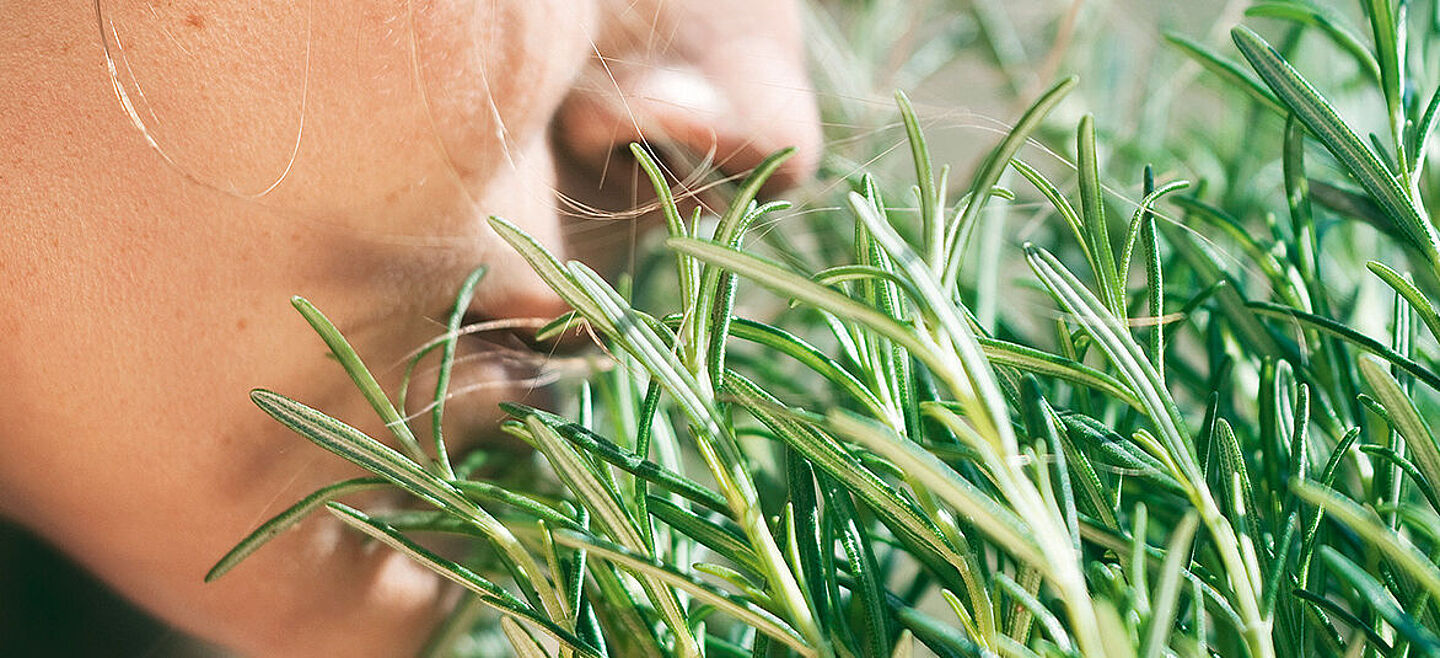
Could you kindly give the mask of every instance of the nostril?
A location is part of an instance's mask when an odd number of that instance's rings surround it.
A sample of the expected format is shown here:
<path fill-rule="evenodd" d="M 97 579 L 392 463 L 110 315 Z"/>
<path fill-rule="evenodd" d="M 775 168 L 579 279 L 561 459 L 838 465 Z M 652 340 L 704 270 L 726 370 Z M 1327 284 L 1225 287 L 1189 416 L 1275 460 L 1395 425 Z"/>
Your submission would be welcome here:
<path fill-rule="evenodd" d="M 725 176 L 744 176 L 772 153 L 785 147 L 796 147 L 797 153 L 774 172 L 764 190 L 771 194 L 797 185 L 815 174 L 815 154 L 819 147 L 818 132 L 812 135 L 808 128 L 814 122 L 806 103 L 784 103 L 782 108 L 762 107 L 762 101 L 754 99 L 727 100 L 708 82 L 694 82 L 702 73 L 696 70 L 682 73 L 671 71 L 664 75 L 647 76 L 646 93 L 632 102 L 632 108 L 644 113 L 660 134 L 663 141 Z"/>
<path fill-rule="evenodd" d="M 602 79 L 579 85 L 557 115 L 556 138 L 574 160 L 607 177 L 615 172 L 617 163 L 632 163 L 627 144 L 640 141 L 672 166 L 668 172 L 678 179 L 685 179 L 698 167 L 708 167 L 728 176 L 743 176 L 776 150 L 794 146 L 798 152 L 775 172 L 763 192 L 772 194 L 800 184 L 815 174 L 821 141 L 814 97 L 802 76 L 796 80 L 769 80 L 763 84 L 741 78 L 752 71 L 715 70 L 691 64 L 666 65 L 612 63 Z"/>

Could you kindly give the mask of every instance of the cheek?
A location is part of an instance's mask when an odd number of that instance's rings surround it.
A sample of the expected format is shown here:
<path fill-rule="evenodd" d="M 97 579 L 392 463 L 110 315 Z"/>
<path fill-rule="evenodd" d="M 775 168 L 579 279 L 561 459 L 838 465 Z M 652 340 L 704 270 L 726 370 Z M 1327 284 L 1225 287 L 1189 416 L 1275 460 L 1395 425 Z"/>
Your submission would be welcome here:
<path fill-rule="evenodd" d="M 596 12 L 593 0 L 380 0 L 334 11 L 356 14 L 351 35 L 328 34 L 323 52 L 317 51 L 317 83 L 325 85 L 312 115 L 317 128 L 305 149 L 325 176 L 322 185 L 339 193 L 329 209 L 351 215 L 349 221 L 374 221 L 363 227 L 384 232 L 465 234 L 466 225 L 493 210 L 476 206 L 503 170 L 533 169 L 525 160 L 525 147 L 543 133 L 586 58 Z"/>
<path fill-rule="evenodd" d="M 521 146 L 543 131 L 587 55 L 596 12 L 593 0 L 310 0 L 288 4 L 255 0 L 222 6 L 193 0 L 152 4 L 101 0 L 102 17 L 117 84 L 131 105 L 130 116 L 175 171 L 203 186 L 304 216 L 342 222 L 360 230 L 389 232 L 409 218 L 474 214 L 457 211 L 467 201 L 473 204 L 500 167 L 515 167 Z M 448 229 L 430 220 L 398 229 L 408 234 Z"/>
<path fill-rule="evenodd" d="M 443 155 L 458 176 L 472 184 L 487 179 L 497 163 L 516 167 L 521 147 L 546 127 L 589 52 L 597 11 L 592 0 L 425 0 L 414 5 L 415 45 L 421 100 Z"/>
<path fill-rule="evenodd" d="M 104 45 L 105 66 L 132 125 L 167 163 L 192 181 L 238 195 L 258 195 L 283 175 L 302 127 L 307 86 L 307 49 L 312 39 L 312 22 L 302 3 L 245 4 L 232 10 L 220 10 L 196 0 L 179 0 L 162 4 L 101 0 L 95 8 Z"/>

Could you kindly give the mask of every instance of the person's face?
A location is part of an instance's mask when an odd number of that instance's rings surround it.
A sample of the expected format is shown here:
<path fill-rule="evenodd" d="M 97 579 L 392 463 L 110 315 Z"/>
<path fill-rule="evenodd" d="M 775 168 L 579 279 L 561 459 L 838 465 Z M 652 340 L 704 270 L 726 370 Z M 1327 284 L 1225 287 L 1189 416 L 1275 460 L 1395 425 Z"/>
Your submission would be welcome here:
<path fill-rule="evenodd" d="M 417 569 L 317 518 L 283 537 L 215 584 L 201 584 L 208 566 L 258 523 L 319 486 L 354 474 L 350 466 L 295 437 L 249 404 L 247 391 L 259 385 L 319 407 L 381 438 L 387 434 L 288 300 L 302 294 L 330 316 L 392 391 L 407 353 L 436 336 L 459 282 L 473 267 L 489 265 L 470 319 L 547 318 L 564 309 L 484 222 L 492 214 L 512 220 L 560 254 L 619 246 L 588 209 L 623 210 L 635 201 L 633 166 L 619 148 L 641 138 L 712 161 L 725 173 L 742 172 L 776 147 L 801 147 L 779 177 L 793 183 L 811 171 L 820 140 L 798 35 L 799 11 L 790 0 L 100 0 L 96 13 L 85 3 L 41 1 L 0 4 L 0 129 L 0 205 L 6 220 L 0 239 L 0 366 L 7 388 L 0 400 L 0 511 L 38 530 L 135 600 L 182 627 L 253 653 L 396 653 L 414 649 L 439 608 L 440 586 Z M 447 413 L 448 436 L 471 436 L 496 421 L 495 401 L 522 398 L 547 371 L 539 354 L 465 340 Z"/>

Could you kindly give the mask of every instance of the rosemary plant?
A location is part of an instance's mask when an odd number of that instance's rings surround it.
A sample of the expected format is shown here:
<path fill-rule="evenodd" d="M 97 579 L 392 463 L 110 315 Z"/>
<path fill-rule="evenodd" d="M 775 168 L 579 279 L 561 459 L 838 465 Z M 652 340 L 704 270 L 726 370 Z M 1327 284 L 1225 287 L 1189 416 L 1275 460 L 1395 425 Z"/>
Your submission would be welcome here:
<path fill-rule="evenodd" d="M 839 210 L 823 213 L 829 247 L 786 260 L 766 258 L 755 227 L 788 220 L 789 204 L 756 200 L 784 150 L 757 167 L 717 218 L 685 213 L 649 153 L 632 148 L 661 202 L 670 295 L 644 306 L 579 262 L 563 262 L 503 218 L 490 224 L 574 310 L 541 331 L 541 339 L 583 327 L 601 341 L 615 364 L 584 383 L 573 417 L 511 403 L 505 431 L 531 446 L 543 478 L 521 489 L 474 479 L 451 463 L 442 435 L 418 439 L 339 332 L 307 301 L 294 302 L 390 428 L 399 450 L 281 394 L 255 390 L 254 403 L 300 435 L 374 473 L 317 491 L 245 538 L 210 574 L 217 577 L 305 514 L 322 509 L 469 590 L 465 611 L 492 608 L 515 654 L 523 656 L 908 656 L 924 650 L 941 656 L 1432 655 L 1440 649 L 1440 449 L 1432 430 L 1440 393 L 1436 339 L 1440 336 L 1440 239 L 1429 215 L 1438 189 L 1427 146 L 1440 119 L 1440 76 L 1434 65 L 1440 13 L 1396 0 L 1362 0 L 1365 37 L 1341 11 L 1292 0 L 1261 0 L 1247 12 L 1253 22 L 1278 34 L 1279 49 L 1247 26 L 1232 31 L 1234 51 L 1175 34 L 1168 41 L 1232 91 L 1225 102 L 1248 117 L 1246 148 L 1213 150 L 1242 170 L 1277 175 L 1160 181 L 1150 166 L 1134 166 L 1140 194 L 1106 176 L 1139 151 L 1119 148 L 1107 167 L 1091 116 L 1066 124 L 1052 115 L 1077 85 L 1068 77 L 1039 94 L 959 190 L 932 162 L 922 123 L 904 95 L 897 96 L 915 179 L 897 187 L 860 172 L 847 176 Z M 978 250 L 972 245 L 994 200 L 1035 201 L 1047 226 L 1031 242 Z M 1372 123 L 1347 122 L 1296 54 L 1313 40 L 1354 69 L 1340 95 L 1383 108 Z M 374 514 L 336 500 L 377 486 L 405 489 L 432 511 Z M 430 552 L 415 537 L 428 531 L 472 536 L 485 561 L 466 565 Z M 1034 164 L 1057 130 L 1067 134 L 1077 189 Z M 434 425 L 439 428 L 460 312 L 440 341 Z M 790 302 L 777 318 L 736 312 L 740 293 Z M 994 308 L 999 273 L 1029 281 L 1021 303 Z M 458 310 L 484 282 L 480 271 L 460 287 Z M 437 641 L 436 652 L 452 651 L 463 627 Z M 1182 156 L 1210 146 L 1171 144 Z M 1373 318 L 1376 293 L 1389 312 Z"/>

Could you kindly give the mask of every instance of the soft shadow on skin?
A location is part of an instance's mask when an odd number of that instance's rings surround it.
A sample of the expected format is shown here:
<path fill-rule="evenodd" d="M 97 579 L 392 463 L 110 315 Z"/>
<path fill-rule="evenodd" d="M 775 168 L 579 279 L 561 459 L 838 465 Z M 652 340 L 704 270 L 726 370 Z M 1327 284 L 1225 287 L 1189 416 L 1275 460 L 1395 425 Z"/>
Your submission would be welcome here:
<path fill-rule="evenodd" d="M 63 555 L 27 531 L 11 523 L 0 521 L 0 653 L 15 656 L 68 656 L 76 658 L 134 656 L 152 658 L 217 658 L 232 655 L 219 648 L 202 642 L 174 630 L 137 609 Z"/>

